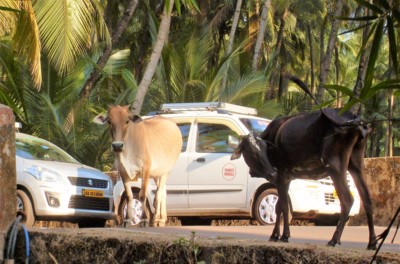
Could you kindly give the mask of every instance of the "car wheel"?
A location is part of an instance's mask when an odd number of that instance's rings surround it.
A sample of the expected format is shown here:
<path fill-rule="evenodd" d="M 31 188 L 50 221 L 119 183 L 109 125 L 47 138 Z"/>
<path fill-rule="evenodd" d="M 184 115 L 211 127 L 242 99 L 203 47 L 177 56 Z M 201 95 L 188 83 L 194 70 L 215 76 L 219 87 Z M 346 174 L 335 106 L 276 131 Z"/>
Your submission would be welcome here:
<path fill-rule="evenodd" d="M 210 226 L 212 222 L 212 219 L 207 218 L 193 217 L 183 217 L 179 218 L 180 221 L 182 226 L 194 226 L 199 225 L 206 226 Z"/>
<path fill-rule="evenodd" d="M 22 218 L 21 223 L 28 227 L 32 227 L 34 225 L 35 221 L 35 217 L 33 209 L 32 203 L 29 197 L 25 192 L 21 190 L 17 190 L 17 211 L 23 212 L 24 217 Z"/>
<path fill-rule="evenodd" d="M 104 219 L 84 219 L 77 221 L 77 223 L 79 228 L 88 228 L 101 227 L 105 227 L 106 221 L 108 220 Z"/>
<path fill-rule="evenodd" d="M 254 205 L 254 211 L 255 219 L 262 225 L 270 225 L 275 224 L 277 217 L 276 212 L 276 208 L 275 210 L 278 200 L 278 193 L 276 189 L 268 189 L 266 190 L 265 190 L 258 196 L 256 201 Z M 289 223 L 292 219 L 292 214 L 290 206 L 289 207 Z"/>
<path fill-rule="evenodd" d="M 139 200 L 139 196 L 137 192 L 133 192 L 132 206 L 132 210 L 133 216 L 132 214 L 131 224 L 132 226 L 136 226 L 140 223 L 142 216 L 143 210 L 141 201 Z M 128 207 L 128 200 L 125 196 L 121 201 L 118 212 L 119 218 L 123 220 L 127 219 L 128 215 L 127 211 Z"/>

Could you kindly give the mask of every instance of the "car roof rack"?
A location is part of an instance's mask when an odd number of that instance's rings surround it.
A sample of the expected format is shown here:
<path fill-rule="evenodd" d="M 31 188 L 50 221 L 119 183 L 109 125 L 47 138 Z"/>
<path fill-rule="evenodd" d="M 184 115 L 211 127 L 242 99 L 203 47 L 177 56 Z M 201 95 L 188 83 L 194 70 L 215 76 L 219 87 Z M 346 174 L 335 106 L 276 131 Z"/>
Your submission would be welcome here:
<path fill-rule="evenodd" d="M 194 103 L 172 103 L 162 104 L 159 112 L 157 112 L 161 114 L 181 112 L 196 111 L 216 111 L 220 113 L 231 113 L 251 115 L 257 115 L 257 110 L 254 108 L 246 107 L 238 105 L 222 102 L 198 102 Z"/>

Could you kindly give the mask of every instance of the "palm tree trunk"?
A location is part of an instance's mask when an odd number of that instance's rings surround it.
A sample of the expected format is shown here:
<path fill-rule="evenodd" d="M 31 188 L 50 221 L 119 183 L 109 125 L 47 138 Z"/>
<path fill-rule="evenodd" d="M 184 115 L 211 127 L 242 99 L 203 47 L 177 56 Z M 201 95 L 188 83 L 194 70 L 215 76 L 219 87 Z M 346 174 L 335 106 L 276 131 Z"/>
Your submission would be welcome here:
<path fill-rule="evenodd" d="M 107 43 L 102 55 L 98 60 L 97 65 L 90 77 L 86 82 L 81 91 L 81 98 L 87 98 L 101 75 L 99 71 L 103 69 L 105 65 L 111 54 L 113 46 L 118 42 L 122 34 L 126 29 L 131 18 L 137 6 L 139 0 L 130 0 L 125 10 L 124 14 L 122 18 L 118 24 L 116 29 L 112 36 L 112 43 Z"/>
<path fill-rule="evenodd" d="M 282 46 L 283 44 L 284 34 L 284 30 L 288 13 L 288 8 L 285 8 L 280 18 L 280 26 L 279 30 L 275 47 L 275 50 L 276 54 L 279 54 Z M 281 75 L 285 68 L 284 61 L 284 59 L 280 58 L 280 64 L 281 64 L 279 73 L 278 88 L 278 100 L 283 92 L 282 89 L 283 85 L 282 80 L 283 82 L 283 79 Z M 273 93 L 274 88 L 273 81 L 274 78 L 270 78 L 270 86 L 269 99 L 273 99 Z"/>
<path fill-rule="evenodd" d="M 277 40 L 276 49 L 279 54 L 281 52 L 280 51 L 282 47 L 284 39 L 284 31 L 286 23 L 286 19 L 288 14 L 288 8 L 285 8 L 285 9 L 280 19 L 281 22 Z M 284 79 L 283 77 L 285 73 L 286 68 L 286 64 L 284 59 L 281 58 L 280 63 L 279 81 L 278 86 L 278 101 L 280 101 L 282 96 L 284 92 Z"/>
<path fill-rule="evenodd" d="M 369 48 L 363 48 L 361 52 L 360 57 L 356 82 L 354 87 L 353 92 L 355 98 L 359 98 L 359 97 L 361 90 L 364 86 L 365 76 L 367 68 L 367 62 L 369 50 Z M 367 39 L 370 32 L 370 26 L 366 25 L 363 30 L 363 34 L 362 39 L 363 39 L 363 43 L 365 43 Z M 360 113 L 361 109 L 361 105 L 362 104 L 358 103 L 354 105 L 353 105 L 350 111 L 355 114 Z M 362 24 L 366 24 L 366 22 L 362 22 Z"/>
<path fill-rule="evenodd" d="M 335 78 L 336 76 L 335 82 L 338 84 L 340 80 L 340 65 L 339 54 L 339 50 L 337 46 L 336 45 L 334 49 L 335 53 L 335 59 L 334 63 L 335 67 Z M 342 107 L 341 93 L 342 92 L 338 91 L 336 93 L 336 107 L 338 108 Z"/>
<path fill-rule="evenodd" d="M 336 41 L 338 30 L 340 25 L 340 21 L 341 20 L 337 19 L 341 15 L 343 7 L 343 0 L 337 0 L 336 3 L 335 7 L 335 11 L 333 15 L 333 19 L 331 31 L 329 37 L 328 43 L 325 55 L 323 59 L 322 64 L 321 70 L 319 78 L 319 84 L 317 92 L 317 98 L 318 102 L 323 102 L 324 88 L 324 86 L 330 70 L 330 66 L 333 52 Z"/>
<path fill-rule="evenodd" d="M 249 52 L 249 56 L 254 49 L 255 43 L 255 38 L 256 32 L 259 32 L 259 16 L 260 4 L 259 2 L 264 0 L 254 0 L 256 1 L 251 1 L 248 5 L 248 10 L 246 20 L 248 21 L 247 25 L 248 35 L 249 44 L 245 47 L 246 52 Z"/>
<path fill-rule="evenodd" d="M 391 89 L 388 94 L 389 94 L 388 99 L 388 118 L 389 120 L 387 125 L 386 134 L 385 152 L 385 156 L 390 157 L 394 156 L 393 155 L 393 124 L 391 120 L 393 118 L 394 104 L 394 97 L 393 92 Z"/>
<path fill-rule="evenodd" d="M 258 34 L 255 46 L 253 59 L 252 62 L 252 68 L 254 71 L 258 70 L 259 61 L 260 53 L 265 34 L 266 26 L 267 19 L 269 10 L 271 4 L 271 0 L 265 0 L 262 10 L 261 18 L 260 21 L 260 25 Z"/>
<path fill-rule="evenodd" d="M 149 63 L 145 71 L 143 78 L 138 87 L 138 88 L 135 100 L 132 105 L 133 113 L 139 114 L 141 110 L 146 93 L 151 82 L 155 71 L 162 53 L 163 47 L 165 43 L 168 36 L 171 22 L 172 9 L 174 4 L 174 0 L 170 0 L 168 7 L 164 7 L 164 11 L 163 12 L 161 21 L 158 32 L 157 39 L 155 43 L 153 51 L 150 57 Z"/>
<path fill-rule="evenodd" d="M 314 53 L 313 40 L 311 32 L 311 27 L 309 23 L 307 26 L 307 33 L 309 41 L 310 62 L 310 79 L 311 93 L 313 93 L 315 88 L 315 83 L 314 66 L 314 61 L 315 61 L 314 57 Z"/>
<path fill-rule="evenodd" d="M 232 25 L 229 36 L 228 49 L 227 47 L 226 55 L 228 56 L 231 54 L 233 47 L 236 29 L 238 24 L 239 18 L 241 12 L 242 0 L 238 0 L 236 6 L 234 15 Z M 228 69 L 227 67 L 226 72 L 223 78 L 220 91 L 222 93 L 225 89 L 226 84 L 228 75 Z"/>

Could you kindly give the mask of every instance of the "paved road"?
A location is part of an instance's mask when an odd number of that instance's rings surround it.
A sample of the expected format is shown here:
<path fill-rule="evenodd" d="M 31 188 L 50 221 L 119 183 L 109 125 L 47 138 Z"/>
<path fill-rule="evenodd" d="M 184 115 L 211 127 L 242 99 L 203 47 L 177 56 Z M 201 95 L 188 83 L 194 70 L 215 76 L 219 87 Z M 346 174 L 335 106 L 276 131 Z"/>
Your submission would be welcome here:
<path fill-rule="evenodd" d="M 211 238 L 222 238 L 226 239 L 233 238 L 263 241 L 267 240 L 272 231 L 273 226 L 170 226 L 163 228 L 125 228 L 125 232 L 142 232 L 172 234 L 177 234 L 190 237 L 191 233 L 195 232 L 196 237 Z M 302 244 L 311 244 L 326 245 L 331 238 L 334 232 L 336 227 L 331 226 L 327 227 L 315 226 L 291 226 L 291 235 L 290 242 Z M 365 226 L 346 226 L 341 239 L 342 244 L 336 247 L 365 249 L 368 241 L 368 228 Z M 395 233 L 395 228 L 392 228 L 381 249 L 381 252 L 395 252 L 400 254 L 400 230 L 395 238 L 393 244 L 391 242 Z M 376 234 L 379 235 L 387 228 L 385 227 L 376 227 Z"/>

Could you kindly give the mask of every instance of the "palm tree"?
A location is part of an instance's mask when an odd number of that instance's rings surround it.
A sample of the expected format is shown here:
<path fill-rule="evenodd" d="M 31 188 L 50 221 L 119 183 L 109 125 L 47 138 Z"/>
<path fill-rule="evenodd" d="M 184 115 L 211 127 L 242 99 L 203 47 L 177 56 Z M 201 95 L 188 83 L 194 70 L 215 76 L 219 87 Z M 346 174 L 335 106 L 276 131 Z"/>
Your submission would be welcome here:
<path fill-rule="evenodd" d="M 154 45 L 153 51 L 150 57 L 146 70 L 142 79 L 138 87 L 136 96 L 135 100 L 132 104 L 132 107 L 135 113 L 140 113 L 146 93 L 151 82 L 158 63 L 159 61 L 164 44 L 168 36 L 171 20 L 172 13 L 172 9 L 174 4 L 174 0 L 170 0 L 169 5 L 165 5 L 161 21 L 158 32 L 157 39 Z"/>
<path fill-rule="evenodd" d="M 123 33 L 128 26 L 128 24 L 132 17 L 138 3 L 138 0 L 130 0 L 127 4 L 124 14 L 113 31 L 111 43 L 107 42 L 104 49 L 102 54 L 98 60 L 97 59 L 96 68 L 94 68 L 92 73 L 89 79 L 85 83 L 81 92 L 81 96 L 85 99 L 89 96 L 89 94 L 92 89 L 96 84 L 100 77 L 99 71 L 103 70 L 103 69 L 113 50 L 113 48 L 119 41 Z M 110 10 L 113 3 L 112 1 L 107 1 L 107 10 L 110 14 L 112 12 Z"/>
<path fill-rule="evenodd" d="M 242 0 L 237 0 L 237 2 L 234 14 L 231 30 L 229 36 L 228 47 L 226 51 L 226 55 L 228 55 L 232 53 L 235 36 L 236 30 L 238 25 L 240 13 L 241 13 Z M 226 84 L 227 80 L 227 74 L 228 74 L 227 72 L 222 81 L 221 87 L 221 91 L 224 91 L 225 89 Z"/>
<path fill-rule="evenodd" d="M 178 42 L 167 44 L 156 72 L 156 79 L 150 87 L 148 99 L 145 104 L 150 107 L 145 110 L 149 110 L 156 108 L 162 103 L 167 102 L 188 102 L 211 101 L 221 101 L 235 103 L 239 103 L 259 107 L 263 105 L 263 96 L 265 89 L 265 85 L 266 77 L 264 72 L 255 72 L 250 69 L 247 72 L 241 73 L 242 63 L 240 58 L 246 43 L 242 43 L 227 56 L 222 56 L 218 65 L 209 65 L 209 58 L 213 53 L 215 43 L 213 41 L 213 33 L 210 27 L 205 27 L 211 30 L 206 30 L 203 28 L 191 30 L 192 34 L 187 36 Z M 221 90 L 221 81 L 224 77 L 227 70 L 229 70 L 229 74 L 227 80 L 227 86 L 230 89 Z M 193 28 L 197 28 L 198 24 L 192 24 Z"/>
<path fill-rule="evenodd" d="M 317 93 L 317 97 L 316 97 L 319 102 L 322 102 L 323 96 L 324 88 L 330 69 L 330 68 L 334 46 L 336 42 L 337 34 L 339 29 L 340 23 L 339 17 L 341 16 L 343 7 L 343 0 L 336 0 L 334 3 L 334 9 L 333 7 L 334 12 L 330 15 L 332 16 L 332 21 L 331 30 L 329 34 L 328 44 L 325 52 L 322 58 L 319 77 L 319 83 Z"/>
<path fill-rule="evenodd" d="M 79 56 L 87 54 L 90 48 L 94 46 L 97 40 L 102 40 L 109 41 L 108 32 L 102 16 L 101 6 L 98 5 L 97 1 L 64 0 L 52 1 L 39 0 L 34 2 L 30 1 L 19 1 L 1 0 L 0 5 L 6 7 L 21 11 L 17 13 L 12 13 L 12 19 L 6 21 L 7 27 L 13 30 L 9 32 L 0 32 L 3 33 L 0 37 L 6 34 L 12 37 L 15 50 L 30 66 L 33 83 L 36 88 L 40 90 L 42 78 L 40 57 L 42 52 L 46 54 L 52 66 L 56 69 L 58 74 L 67 74 L 72 68 Z M 4 16 L 4 10 L 0 10 L 0 16 Z"/>
<path fill-rule="evenodd" d="M 255 45 L 253 59 L 252 63 L 252 67 L 253 71 L 258 69 L 260 54 L 261 56 L 261 49 L 263 41 L 264 41 L 266 26 L 268 15 L 270 8 L 271 4 L 271 0 L 265 0 L 262 9 L 260 22 L 259 31 L 257 35 L 257 39 Z"/>

